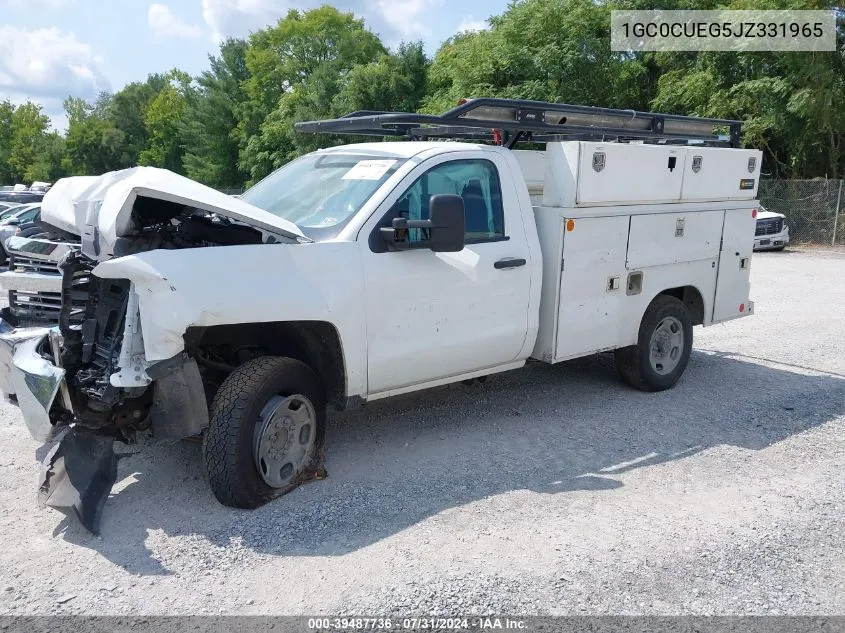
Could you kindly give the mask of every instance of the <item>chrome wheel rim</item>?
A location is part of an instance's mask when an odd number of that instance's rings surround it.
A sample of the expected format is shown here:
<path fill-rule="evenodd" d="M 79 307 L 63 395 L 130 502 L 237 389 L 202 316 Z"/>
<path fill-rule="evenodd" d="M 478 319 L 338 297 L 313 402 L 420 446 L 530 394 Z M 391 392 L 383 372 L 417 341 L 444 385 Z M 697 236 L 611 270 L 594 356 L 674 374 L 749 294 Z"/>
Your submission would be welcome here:
<path fill-rule="evenodd" d="M 662 319 L 653 332 L 650 341 L 650 363 L 653 370 L 660 375 L 665 375 L 673 372 L 680 362 L 684 348 L 684 333 L 683 326 L 679 319 L 670 316 Z"/>
<path fill-rule="evenodd" d="M 255 465 L 263 481 L 272 488 L 283 488 L 293 484 L 297 476 L 308 466 L 313 455 L 316 439 L 316 413 L 314 407 L 308 398 L 302 395 L 273 396 L 261 411 L 255 431 L 254 444 Z"/>

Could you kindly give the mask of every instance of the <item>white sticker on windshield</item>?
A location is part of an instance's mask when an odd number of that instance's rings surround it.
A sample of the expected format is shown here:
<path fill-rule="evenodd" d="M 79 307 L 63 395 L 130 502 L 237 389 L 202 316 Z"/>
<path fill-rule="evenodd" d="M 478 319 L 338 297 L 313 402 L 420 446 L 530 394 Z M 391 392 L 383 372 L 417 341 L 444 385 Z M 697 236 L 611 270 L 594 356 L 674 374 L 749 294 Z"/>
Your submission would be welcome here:
<path fill-rule="evenodd" d="M 395 160 L 361 160 L 342 177 L 343 180 L 379 180 L 397 161 Z"/>

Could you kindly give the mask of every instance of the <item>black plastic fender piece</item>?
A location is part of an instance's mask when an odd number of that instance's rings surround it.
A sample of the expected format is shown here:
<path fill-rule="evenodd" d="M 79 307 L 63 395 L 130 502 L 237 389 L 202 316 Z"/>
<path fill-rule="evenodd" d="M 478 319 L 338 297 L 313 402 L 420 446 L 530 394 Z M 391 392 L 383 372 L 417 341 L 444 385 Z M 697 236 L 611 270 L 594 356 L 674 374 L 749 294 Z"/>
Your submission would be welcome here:
<path fill-rule="evenodd" d="M 41 508 L 50 507 L 58 510 L 69 516 L 75 516 L 84 527 L 94 534 L 98 534 L 103 508 L 117 476 L 118 455 L 112 450 L 115 439 L 112 435 L 78 426 L 69 428 L 59 441 L 47 454 L 41 464 L 38 504 Z"/>
<path fill-rule="evenodd" d="M 184 438 L 197 435 L 209 426 L 209 415 L 202 380 L 196 360 L 190 358 L 178 366 L 162 367 L 162 362 L 155 366 L 158 371 L 152 373 L 159 377 L 153 384 L 154 392 L 153 405 L 151 411 L 151 420 L 153 436 L 157 442 L 176 442 Z M 166 372 L 159 373 L 163 368 Z"/>

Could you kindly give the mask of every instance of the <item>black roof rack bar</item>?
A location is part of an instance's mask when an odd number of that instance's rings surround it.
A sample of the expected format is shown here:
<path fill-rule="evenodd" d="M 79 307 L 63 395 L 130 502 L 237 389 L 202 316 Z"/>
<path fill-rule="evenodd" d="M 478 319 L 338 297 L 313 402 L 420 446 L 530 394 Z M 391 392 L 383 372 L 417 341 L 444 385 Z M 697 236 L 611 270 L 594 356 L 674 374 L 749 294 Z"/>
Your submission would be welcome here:
<path fill-rule="evenodd" d="M 522 132 L 521 140 L 539 142 L 562 139 L 567 137 L 638 140 L 682 140 L 729 145 L 736 148 L 740 145 L 741 121 L 705 118 L 523 100 L 480 98 L 470 100 L 440 115 L 362 110 L 350 113 L 337 119 L 296 123 L 294 128 L 300 132 L 405 137 L 414 139 L 425 138 L 491 139 L 493 129 L 515 135 Z"/>

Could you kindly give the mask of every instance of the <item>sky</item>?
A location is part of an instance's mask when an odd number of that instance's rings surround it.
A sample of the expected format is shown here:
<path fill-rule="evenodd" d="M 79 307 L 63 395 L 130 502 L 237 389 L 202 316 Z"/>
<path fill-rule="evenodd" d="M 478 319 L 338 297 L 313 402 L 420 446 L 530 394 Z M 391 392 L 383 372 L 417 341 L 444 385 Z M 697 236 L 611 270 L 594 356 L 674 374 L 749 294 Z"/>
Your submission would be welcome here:
<path fill-rule="evenodd" d="M 145 79 L 148 74 L 179 68 L 195 76 L 208 67 L 208 54 L 214 54 L 222 37 L 245 37 L 252 31 L 274 23 L 292 8 L 309 9 L 327 2 L 315 0 L 0 0 L 0 98 L 20 103 L 30 100 L 41 104 L 60 132 L 68 125 L 61 104 L 68 95 L 93 100 L 100 91 L 117 91 L 130 82 Z M 503 12 L 508 0 L 336 0 L 330 3 L 342 10 L 355 12 L 390 48 L 405 40 L 422 40 L 431 56 L 441 42 L 458 31 L 485 28 L 488 16 Z"/>

